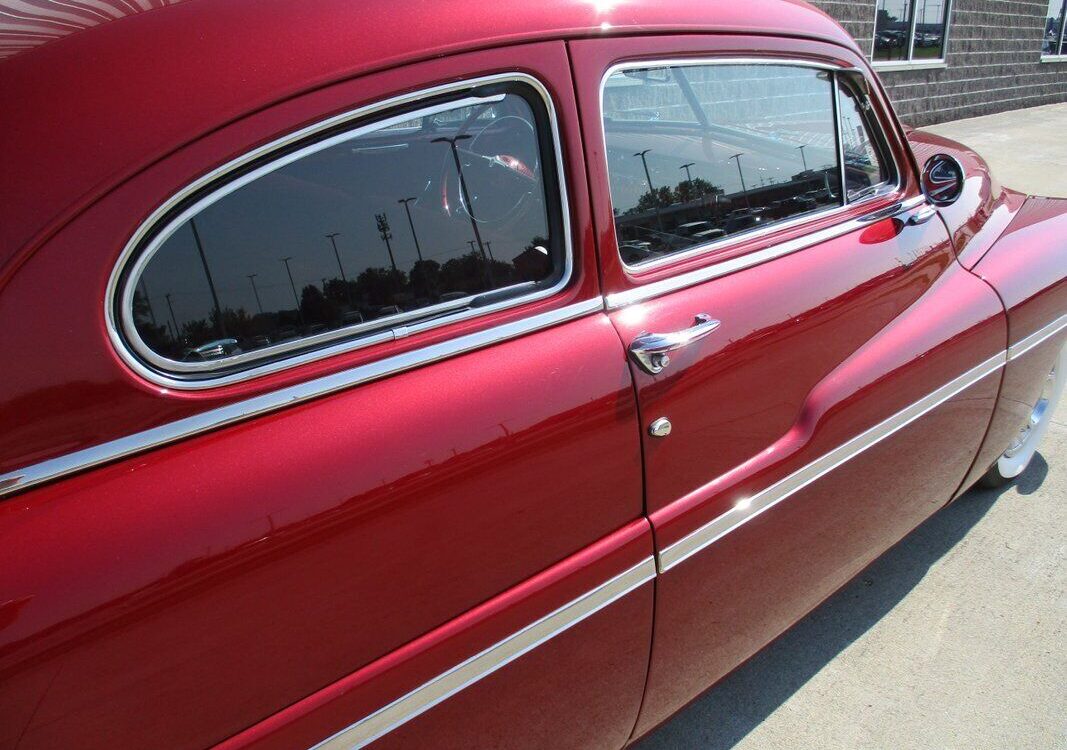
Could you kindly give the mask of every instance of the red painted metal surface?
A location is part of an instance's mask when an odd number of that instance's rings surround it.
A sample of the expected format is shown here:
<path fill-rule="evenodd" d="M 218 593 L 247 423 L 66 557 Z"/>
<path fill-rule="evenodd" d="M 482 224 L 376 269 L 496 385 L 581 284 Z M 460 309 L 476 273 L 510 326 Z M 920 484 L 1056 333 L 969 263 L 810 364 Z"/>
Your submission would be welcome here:
<path fill-rule="evenodd" d="M 610 314 L 599 314 L 230 427 L 17 495 L 0 503 L 0 748 L 208 746 L 271 748 L 310 746 L 614 576 L 662 548 L 1050 322 L 1067 310 L 1064 254 L 1065 202 L 1029 199 L 998 187 L 979 158 L 956 144 L 913 132 L 910 149 L 877 83 L 873 97 L 906 175 L 898 199 L 916 196 L 913 154 L 954 149 L 970 175 L 965 196 L 936 220 L 915 228 L 889 220 L 753 268 Z M 761 0 L 718 7 L 689 2 L 490 4 L 440 3 L 405 12 L 392 3 L 199 1 L 83 24 L 0 61 L 0 91 L 20 106 L 0 108 L 0 146 L 9 175 L 0 198 L 0 325 L 7 362 L 0 388 L 0 473 L 261 393 L 605 293 L 620 292 L 832 225 L 876 204 L 638 275 L 618 261 L 600 132 L 599 82 L 614 60 L 679 54 L 802 57 L 867 69 L 862 54 L 833 21 L 800 2 Z M 110 348 L 103 322 L 104 288 L 113 263 L 136 226 L 181 186 L 250 149 L 325 117 L 413 89 L 501 71 L 531 72 L 552 95 L 563 145 L 576 264 L 574 283 L 550 299 L 208 393 L 169 393 L 131 374 Z M 975 472 L 1016 418 L 1008 402 L 1028 398 L 1055 340 L 992 375 L 667 573 L 655 585 L 656 642 L 637 733 L 645 732 L 776 636 L 947 500 L 973 461 Z M 650 650 L 654 588 L 649 584 L 401 728 L 383 746 L 621 746 L 638 716 Z M 664 376 L 631 375 L 622 347 L 639 331 L 681 329 L 702 311 L 724 321 L 712 337 L 678 355 Z M 669 442 L 645 439 L 642 477 L 642 425 L 663 414 L 675 423 Z"/>
<path fill-rule="evenodd" d="M 914 227 L 887 220 L 789 255 L 610 313 L 624 343 L 645 331 L 673 331 L 688 327 L 698 312 L 723 321 L 712 335 L 671 355 L 671 367 L 656 377 L 633 367 L 643 425 L 665 415 L 674 425 L 668 440 L 645 435 L 646 502 L 660 551 L 759 492 L 1004 350 L 1006 331 L 1003 310 L 994 292 L 959 266 L 945 227 L 938 220 Z M 942 407 L 666 573 L 657 587 L 656 624 L 650 679 L 637 732 L 645 733 L 772 639 L 951 498 L 974 457 L 989 420 L 1000 380 L 995 373 Z M 763 238 L 638 275 L 618 263 L 605 181 L 596 83 L 612 63 L 638 56 L 652 57 L 680 49 L 689 55 L 733 55 L 739 40 L 690 38 L 684 40 L 592 41 L 573 44 L 578 90 L 593 177 L 594 217 L 605 258 L 605 291 L 609 294 L 777 243 L 855 214 L 851 210 L 772 238 Z M 862 67 L 863 61 L 813 43 L 790 43 L 789 55 Z M 885 198 L 887 203 L 917 194 L 910 151 L 896 138 L 891 145 L 906 176 L 899 194 Z M 900 135 L 883 98 L 875 97 L 887 132 Z"/>
<path fill-rule="evenodd" d="M 380 740 L 374 747 L 591 747 L 618 748 L 627 740 L 636 718 L 646 672 L 651 629 L 652 585 L 647 583 L 620 600 Z M 221 744 L 218 750 L 280 750 L 296 747 L 309 747 L 480 651 L 643 560 L 653 551 L 646 519 L 630 524 L 531 579 Z"/>
<path fill-rule="evenodd" d="M 943 153 L 955 157 L 963 167 L 966 178 L 964 192 L 954 204 L 937 209 L 949 230 L 960 261 L 967 268 L 973 268 L 989 250 L 1015 218 L 1026 199 L 1026 195 L 1001 186 L 982 157 L 958 142 L 928 132 L 909 130 L 907 137 L 908 143 L 920 168 L 934 154 Z"/>
<path fill-rule="evenodd" d="M 641 517 L 639 445 L 629 377 L 618 339 L 605 316 L 597 315 L 208 435 L 10 498 L 0 505 L 0 602 L 6 602 L 0 637 L 0 747 L 38 748 L 151 746 L 165 736 L 169 747 L 200 747 L 217 742 L 365 666 Z M 634 563 L 640 556 L 633 551 L 608 575 L 593 567 L 575 586 L 560 586 L 564 602 Z M 613 685 L 606 673 L 600 688 L 622 703 L 638 699 L 630 682 Z M 362 699 L 391 700 L 387 682 Z M 433 658 L 418 673 L 432 673 L 445 662 Z M 618 537 L 618 545 L 635 545 L 632 533 Z"/>
<path fill-rule="evenodd" d="M 594 295 L 597 288 L 596 258 L 589 226 L 587 188 L 569 67 L 563 43 L 556 42 L 474 53 L 389 71 L 339 84 L 261 112 L 214 133 L 138 175 L 87 209 L 28 260 L 0 293 L 0 321 L 4 321 L 4 349 L 21 366 L 7 370 L 0 396 L 0 473 L 129 434 L 234 401 L 494 325 L 518 319 Z M 565 156 L 576 266 L 574 283 L 557 297 L 332 358 L 245 383 L 198 392 L 179 392 L 152 385 L 128 369 L 114 352 L 106 332 L 103 312 L 108 276 L 131 232 L 166 198 L 202 174 L 260 144 L 315 121 L 410 90 L 501 71 L 533 72 L 551 92 L 557 112 Z M 41 290 L 47 290 L 47 306 L 43 304 Z"/>

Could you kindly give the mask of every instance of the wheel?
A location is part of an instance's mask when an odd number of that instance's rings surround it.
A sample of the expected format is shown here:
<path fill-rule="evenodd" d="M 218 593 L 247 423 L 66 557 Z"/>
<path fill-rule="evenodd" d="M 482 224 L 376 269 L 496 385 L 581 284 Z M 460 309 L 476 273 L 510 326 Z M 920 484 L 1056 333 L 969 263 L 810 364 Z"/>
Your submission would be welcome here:
<path fill-rule="evenodd" d="M 1024 471 L 1033 457 L 1050 424 L 1056 406 L 1067 384 L 1067 345 L 1064 345 L 1057 360 L 1049 374 L 1040 397 L 1034 406 L 1028 419 L 1011 444 L 978 482 L 982 487 L 998 487 L 1007 484 Z"/>

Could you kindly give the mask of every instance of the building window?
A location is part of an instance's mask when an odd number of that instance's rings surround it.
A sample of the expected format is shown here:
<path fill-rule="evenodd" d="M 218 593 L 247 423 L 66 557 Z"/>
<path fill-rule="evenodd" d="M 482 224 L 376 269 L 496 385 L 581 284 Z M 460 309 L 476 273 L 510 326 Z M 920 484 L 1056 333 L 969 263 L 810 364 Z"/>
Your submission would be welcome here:
<path fill-rule="evenodd" d="M 1042 49 L 1042 56 L 1052 56 L 1067 55 L 1067 39 L 1065 39 L 1065 15 L 1067 15 L 1067 0 L 1049 0 L 1046 17 Z"/>
<path fill-rule="evenodd" d="M 561 210 L 548 113 L 543 99 L 527 85 L 508 82 L 487 93 L 461 90 L 341 132 L 328 131 L 317 142 L 283 151 L 186 207 L 151 239 L 127 270 L 121 313 L 127 338 L 141 360 L 159 371 L 188 378 L 232 371 L 341 340 L 381 341 L 394 326 L 446 322 L 453 316 L 554 287 L 565 273 Z"/>
<path fill-rule="evenodd" d="M 876 63 L 895 63 L 943 61 L 945 56 L 951 0 L 879 0 L 876 4 L 876 19 L 872 59 Z"/>

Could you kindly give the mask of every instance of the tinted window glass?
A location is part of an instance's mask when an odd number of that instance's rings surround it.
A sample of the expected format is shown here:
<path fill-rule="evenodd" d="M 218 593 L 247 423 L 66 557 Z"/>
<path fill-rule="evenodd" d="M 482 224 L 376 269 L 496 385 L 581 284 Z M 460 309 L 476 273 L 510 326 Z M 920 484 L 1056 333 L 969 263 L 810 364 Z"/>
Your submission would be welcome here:
<path fill-rule="evenodd" d="M 908 60 L 910 39 L 912 4 L 909 0 L 884 0 L 877 5 L 877 10 L 873 60 Z"/>
<path fill-rule="evenodd" d="M 611 196 L 620 251 L 626 263 L 638 263 L 841 203 L 840 178 L 834 121 L 833 89 L 828 73 L 807 68 L 779 65 L 693 65 L 624 70 L 613 73 L 605 82 L 603 109 Z"/>
<path fill-rule="evenodd" d="M 255 177 L 170 229 L 133 284 L 131 319 L 150 354 L 184 363 L 215 362 L 254 352 L 277 351 L 279 345 L 310 338 L 313 344 L 461 309 L 549 285 L 560 278 L 563 269 L 559 208 L 545 189 L 556 180 L 551 153 L 545 151 L 547 119 L 539 98 L 513 90 L 475 104 L 456 98 L 456 106 L 435 106 L 431 113 L 396 116 L 308 147 L 296 160 Z"/>
<path fill-rule="evenodd" d="M 872 188 L 892 179 L 887 166 L 880 154 L 879 143 L 873 136 L 875 126 L 871 118 L 869 105 L 863 96 L 856 94 L 848 85 L 840 85 L 841 134 L 843 145 L 847 196 L 849 200 L 856 200 L 872 192 Z"/>

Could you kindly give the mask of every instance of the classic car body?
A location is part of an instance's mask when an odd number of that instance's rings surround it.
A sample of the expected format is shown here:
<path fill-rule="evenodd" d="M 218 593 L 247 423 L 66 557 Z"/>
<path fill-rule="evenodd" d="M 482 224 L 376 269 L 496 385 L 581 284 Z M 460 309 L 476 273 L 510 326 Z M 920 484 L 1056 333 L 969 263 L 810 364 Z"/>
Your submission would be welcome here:
<path fill-rule="evenodd" d="M 0 747 L 620 747 L 645 734 L 762 647 L 988 471 L 1019 435 L 1062 353 L 1067 322 L 1067 201 L 1021 195 L 997 184 L 980 157 L 960 145 L 901 127 L 857 45 L 831 20 L 801 1 L 513 4 L 190 0 L 137 13 L 131 3 L 42 5 L 42 39 L 1 59 L 0 329 L 4 332 L 0 422 Z M 435 153 L 418 222 L 455 220 L 472 230 L 469 259 L 489 271 L 469 287 L 410 291 L 356 305 L 334 228 L 318 227 L 316 251 L 340 277 L 294 281 L 291 255 L 269 257 L 279 282 L 266 293 L 296 304 L 232 345 L 204 249 L 224 255 L 208 217 L 288 167 L 324 158 L 331 138 L 348 160 Z M 670 200 L 640 199 L 665 172 L 645 153 L 694 136 L 702 144 L 771 143 L 773 136 L 709 124 L 685 73 L 775 68 L 827 94 L 831 141 L 800 143 L 795 176 L 745 187 L 741 153 L 715 157 L 741 178 L 741 190 L 689 199 L 690 172 Z M 477 136 L 510 119 L 534 150 L 475 154 L 507 184 L 545 182 L 525 203 L 544 207 L 545 228 L 507 267 L 516 284 L 496 289 L 486 221 L 474 217 L 499 196 L 464 184 L 473 148 L 464 128 L 490 111 Z M 143 281 L 190 226 L 218 314 L 199 340 Z M 440 235 L 417 237 L 410 196 L 397 192 L 375 213 L 380 271 L 408 281 Z M 966 175 L 957 199 L 935 209 L 923 196 L 919 173 L 932 155 L 950 155 Z M 853 105 L 886 177 L 873 192 L 847 186 L 872 160 L 842 147 L 842 110 Z M 664 90 L 679 83 L 678 120 L 620 109 L 605 123 L 605 97 Z M 343 299 L 329 323 L 304 320 L 321 300 Z M 285 205 L 256 216 L 273 229 L 299 218 Z M 805 159 L 823 146 L 840 171 L 811 169 Z M 254 272 L 242 304 L 263 306 Z M 637 205 L 624 213 L 612 201 L 630 187 Z M 632 176 L 612 183 L 620 153 Z M 180 357 L 213 342 L 211 356 Z M 320 184 L 314 206 L 335 200 Z M 448 118 L 462 104 L 468 121 Z"/>

